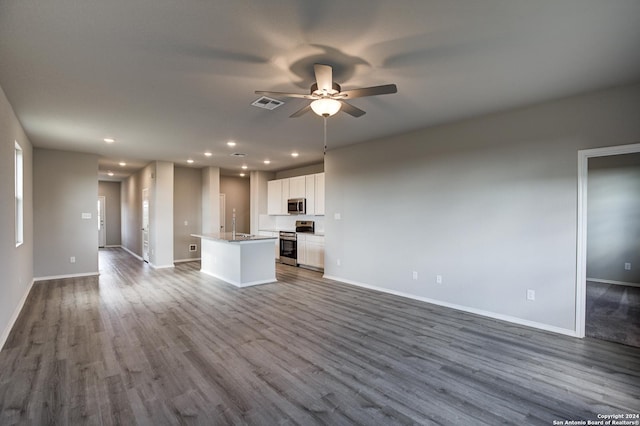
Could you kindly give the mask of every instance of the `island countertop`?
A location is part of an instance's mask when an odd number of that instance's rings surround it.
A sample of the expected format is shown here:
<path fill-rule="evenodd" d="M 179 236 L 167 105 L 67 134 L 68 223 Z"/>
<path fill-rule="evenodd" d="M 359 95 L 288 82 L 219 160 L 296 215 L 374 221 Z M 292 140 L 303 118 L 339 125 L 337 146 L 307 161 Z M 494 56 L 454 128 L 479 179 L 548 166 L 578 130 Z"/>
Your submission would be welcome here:
<path fill-rule="evenodd" d="M 226 242 L 234 243 L 251 242 L 267 240 L 276 240 L 278 237 L 272 237 L 241 233 L 235 233 L 235 235 L 231 232 L 227 232 L 223 233 L 215 233 L 195 234 L 191 234 L 191 236 L 200 238 L 205 239 Z"/>

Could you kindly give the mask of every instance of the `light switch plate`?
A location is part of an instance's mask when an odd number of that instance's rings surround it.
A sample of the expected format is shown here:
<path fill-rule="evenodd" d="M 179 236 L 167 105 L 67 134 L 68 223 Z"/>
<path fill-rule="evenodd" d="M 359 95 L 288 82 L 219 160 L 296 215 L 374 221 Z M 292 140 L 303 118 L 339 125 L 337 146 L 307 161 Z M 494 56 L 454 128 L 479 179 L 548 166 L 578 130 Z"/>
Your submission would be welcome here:
<path fill-rule="evenodd" d="M 83 218 L 81 219 L 90 219 L 92 218 L 92 214 L 91 213 L 87 213 L 83 212 L 81 217 Z"/>

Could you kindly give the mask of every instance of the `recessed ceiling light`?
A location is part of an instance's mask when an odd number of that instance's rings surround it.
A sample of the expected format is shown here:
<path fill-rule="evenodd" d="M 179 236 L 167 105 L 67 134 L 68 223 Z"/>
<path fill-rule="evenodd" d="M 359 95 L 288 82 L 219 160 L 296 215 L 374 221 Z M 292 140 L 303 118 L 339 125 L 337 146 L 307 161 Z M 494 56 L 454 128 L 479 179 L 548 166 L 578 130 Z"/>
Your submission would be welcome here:
<path fill-rule="evenodd" d="M 111 171 L 110 170 L 107 174 L 109 175 L 107 176 L 114 176 L 114 173 Z"/>
<path fill-rule="evenodd" d="M 292 158 L 293 156 L 294 158 L 299 156 L 299 153 L 297 152 L 292 152 L 291 154 Z"/>
<path fill-rule="evenodd" d="M 126 162 L 119 162 L 119 165 L 123 167 L 126 166 Z"/>
<path fill-rule="evenodd" d="M 231 147 L 232 147 L 236 146 L 236 142 L 232 141 L 227 142 L 227 145 Z"/>
<path fill-rule="evenodd" d="M 245 170 L 249 167 L 247 165 L 243 165 L 240 167 L 244 170 Z"/>
<path fill-rule="evenodd" d="M 211 157 L 212 155 L 212 153 L 210 152 L 206 152 L 203 154 L 207 157 Z"/>
<path fill-rule="evenodd" d="M 270 160 L 264 160 L 264 164 L 270 164 Z"/>
<path fill-rule="evenodd" d="M 187 163 L 191 164 L 195 162 L 194 161 L 193 159 L 189 159 L 188 158 Z"/>
<path fill-rule="evenodd" d="M 111 143 L 115 142 L 115 139 L 113 138 L 108 137 L 103 139 L 105 143 Z"/>
<path fill-rule="evenodd" d="M 240 177 L 245 177 L 245 173 L 240 173 Z"/>

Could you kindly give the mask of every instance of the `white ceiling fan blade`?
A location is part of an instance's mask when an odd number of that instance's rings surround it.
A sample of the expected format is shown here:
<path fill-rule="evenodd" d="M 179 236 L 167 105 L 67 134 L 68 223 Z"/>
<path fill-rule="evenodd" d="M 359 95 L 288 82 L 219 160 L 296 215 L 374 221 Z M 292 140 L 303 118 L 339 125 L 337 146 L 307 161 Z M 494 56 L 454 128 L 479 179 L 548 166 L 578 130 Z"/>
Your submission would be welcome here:
<path fill-rule="evenodd" d="M 304 107 L 295 112 L 291 115 L 290 114 L 290 118 L 295 118 L 299 117 L 303 115 L 311 110 L 311 106 L 309 105 L 308 105 Z"/>
<path fill-rule="evenodd" d="M 340 101 L 342 104 L 341 111 L 342 111 L 357 118 L 365 114 L 366 112 L 344 101 Z"/>
<path fill-rule="evenodd" d="M 332 67 L 328 65 L 320 64 L 314 64 L 314 69 L 318 90 L 327 93 L 331 93 L 333 88 L 332 71 Z"/>
<path fill-rule="evenodd" d="M 361 97 L 372 96 L 397 93 L 397 88 L 395 84 L 388 84 L 385 85 L 363 88 L 348 90 L 340 92 L 335 98 L 350 99 Z"/>

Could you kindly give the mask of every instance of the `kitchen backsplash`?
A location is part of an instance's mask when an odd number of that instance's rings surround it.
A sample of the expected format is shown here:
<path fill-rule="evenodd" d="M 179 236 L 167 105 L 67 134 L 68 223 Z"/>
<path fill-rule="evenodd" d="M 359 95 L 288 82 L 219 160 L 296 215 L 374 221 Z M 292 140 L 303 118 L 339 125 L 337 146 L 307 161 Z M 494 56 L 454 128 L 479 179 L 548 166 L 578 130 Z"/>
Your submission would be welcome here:
<path fill-rule="evenodd" d="M 263 214 L 259 216 L 259 230 L 295 230 L 295 222 L 298 220 L 307 220 L 315 222 L 315 232 L 323 233 L 324 231 L 325 216 L 299 215 L 281 216 L 265 215 Z"/>

